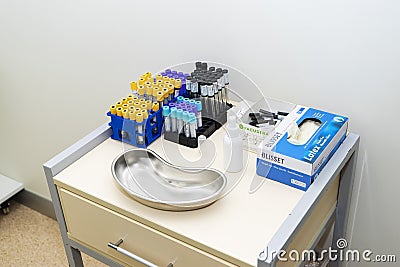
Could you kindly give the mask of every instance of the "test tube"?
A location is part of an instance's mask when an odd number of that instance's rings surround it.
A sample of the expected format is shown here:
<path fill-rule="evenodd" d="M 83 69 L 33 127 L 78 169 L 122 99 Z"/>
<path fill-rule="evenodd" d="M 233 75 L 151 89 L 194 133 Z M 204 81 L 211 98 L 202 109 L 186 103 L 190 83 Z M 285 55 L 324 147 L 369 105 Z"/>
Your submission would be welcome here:
<path fill-rule="evenodd" d="M 162 75 L 161 74 L 157 74 L 156 77 L 156 81 L 157 81 L 161 80 L 162 82 Z"/>
<path fill-rule="evenodd" d="M 171 107 L 170 110 L 171 126 L 171 132 L 177 132 L 177 108 L 175 107 Z"/>
<path fill-rule="evenodd" d="M 169 90 L 169 92 L 168 101 L 172 101 L 174 93 L 174 85 L 170 84 L 168 84 L 167 87 Z"/>
<path fill-rule="evenodd" d="M 115 104 L 118 109 L 118 107 L 122 107 L 122 105 L 123 103 L 119 101 L 117 102 L 115 103 L 117 104 Z"/>
<path fill-rule="evenodd" d="M 184 97 L 182 96 L 178 96 L 177 98 L 177 102 L 178 104 L 182 102 L 183 102 Z"/>
<path fill-rule="evenodd" d="M 219 110 L 218 93 L 218 85 L 217 81 L 218 81 L 216 77 L 215 79 L 215 75 L 211 80 L 213 88 L 214 94 L 213 101 L 214 107 L 216 114 L 219 114 L 220 111 Z"/>
<path fill-rule="evenodd" d="M 222 88 L 223 88 L 225 84 L 224 83 L 223 73 L 221 72 L 217 72 L 218 76 L 217 77 L 218 95 L 218 100 L 219 102 L 223 102 L 222 93 Z"/>
<path fill-rule="evenodd" d="M 145 95 L 145 99 L 148 100 L 152 101 L 153 93 L 153 88 L 152 86 L 148 86 L 146 89 Z"/>
<path fill-rule="evenodd" d="M 196 78 L 192 78 L 191 87 L 192 98 L 198 98 L 199 96 L 198 81 Z"/>
<path fill-rule="evenodd" d="M 156 86 L 154 88 L 153 86 L 152 96 L 152 100 L 151 98 L 152 102 L 157 102 L 157 93 L 159 90 L 160 89 Z"/>
<path fill-rule="evenodd" d="M 138 85 L 142 85 L 146 82 L 146 78 L 142 77 L 141 77 L 138 82 L 140 84 Z"/>
<path fill-rule="evenodd" d="M 180 94 L 180 90 L 182 85 L 182 81 L 180 79 L 176 79 L 175 82 L 174 96 L 175 98 L 179 96 Z"/>
<path fill-rule="evenodd" d="M 117 116 L 123 117 L 122 116 L 122 107 L 117 107 L 116 112 L 117 112 Z"/>
<path fill-rule="evenodd" d="M 190 137 L 192 138 L 196 138 L 196 115 L 193 113 L 189 113 L 189 121 L 188 119 L 189 125 L 189 129 Z"/>
<path fill-rule="evenodd" d="M 127 109 L 122 109 L 122 116 L 124 119 L 128 119 L 129 118 L 128 111 Z"/>
<path fill-rule="evenodd" d="M 228 71 L 227 69 L 223 69 L 222 71 L 224 79 L 224 88 L 225 102 L 227 103 L 229 102 L 228 97 L 228 93 L 227 88 L 229 84 L 229 78 Z"/>
<path fill-rule="evenodd" d="M 158 91 L 157 94 L 157 101 L 159 104 L 161 108 L 163 106 L 164 94 L 162 91 Z"/>
<path fill-rule="evenodd" d="M 135 121 L 136 117 L 136 113 L 133 111 L 131 109 L 128 113 L 129 115 L 129 119 L 133 121 Z"/>
<path fill-rule="evenodd" d="M 139 99 L 144 98 L 145 90 L 144 86 L 143 85 L 139 85 L 138 88 L 138 95 Z"/>
<path fill-rule="evenodd" d="M 187 111 L 183 111 L 182 115 L 183 123 L 183 131 L 186 137 L 190 137 L 189 122 L 189 112 Z"/>
<path fill-rule="evenodd" d="M 128 109 L 129 105 L 127 102 L 123 104 L 122 107 L 124 109 Z"/>
<path fill-rule="evenodd" d="M 171 116 L 170 118 L 171 111 L 169 107 L 168 106 L 164 106 L 162 112 L 162 114 L 164 118 L 164 131 L 169 132 L 171 132 Z"/>
<path fill-rule="evenodd" d="M 181 134 L 183 131 L 184 122 L 183 121 L 183 110 L 181 109 L 177 109 L 176 114 L 177 126 L 177 130 L 178 134 Z"/>
<path fill-rule="evenodd" d="M 197 125 L 198 127 L 202 127 L 202 105 L 201 101 L 196 101 L 197 112 L 196 116 L 197 120 Z"/>
<path fill-rule="evenodd" d="M 186 92 L 185 96 L 191 98 L 193 98 L 192 91 L 191 92 L 192 88 L 192 79 L 194 79 L 190 76 L 186 77 Z"/>
<path fill-rule="evenodd" d="M 145 129 L 145 125 L 143 115 L 142 113 L 137 113 L 136 116 L 136 138 L 137 144 L 143 145 L 144 143 L 145 138 L 144 135 Z"/>
<path fill-rule="evenodd" d="M 117 113 L 116 109 L 116 105 L 111 105 L 110 108 L 110 113 L 114 115 L 118 114 Z"/>
<path fill-rule="evenodd" d="M 164 87 L 163 89 L 162 87 L 163 97 L 164 97 L 163 102 L 164 105 L 167 105 L 169 100 L 168 97 L 169 99 L 169 89 Z"/>
<path fill-rule="evenodd" d="M 128 100 L 126 99 L 128 98 L 122 98 L 121 100 L 122 104 L 126 104 Z"/>
<path fill-rule="evenodd" d="M 147 110 L 148 106 L 147 103 L 142 103 L 140 106 L 141 109 L 143 110 Z"/>
<path fill-rule="evenodd" d="M 214 91 L 213 84 L 211 79 L 207 79 L 206 81 L 207 93 L 208 94 L 207 101 L 208 104 L 207 109 L 208 113 L 210 114 L 213 119 L 216 115 L 214 104 Z"/>
<path fill-rule="evenodd" d="M 208 94 L 207 88 L 208 89 L 207 85 L 202 81 L 199 81 L 199 84 L 201 96 L 201 101 L 203 105 L 205 113 L 206 113 L 210 112 L 208 110 L 208 105 L 205 104 L 208 102 L 206 102 Z"/>
<path fill-rule="evenodd" d="M 137 96 L 137 90 L 138 88 L 137 83 L 136 81 L 132 81 L 131 83 L 130 81 L 130 85 L 132 92 L 132 94 L 135 96 Z"/>

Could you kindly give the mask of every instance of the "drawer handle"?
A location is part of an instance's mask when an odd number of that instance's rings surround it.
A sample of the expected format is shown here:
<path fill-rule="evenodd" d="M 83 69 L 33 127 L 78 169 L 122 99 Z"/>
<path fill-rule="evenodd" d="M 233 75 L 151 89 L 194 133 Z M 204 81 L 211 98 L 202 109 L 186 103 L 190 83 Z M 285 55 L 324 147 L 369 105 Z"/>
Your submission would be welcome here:
<path fill-rule="evenodd" d="M 114 249 L 120 253 L 129 257 L 149 267 L 159 267 L 159 266 L 152 263 L 130 252 L 118 246 L 124 241 L 121 238 L 120 240 L 115 243 L 115 244 L 110 242 L 109 241 L 108 246 Z M 173 267 L 173 263 L 169 263 L 167 267 Z"/>

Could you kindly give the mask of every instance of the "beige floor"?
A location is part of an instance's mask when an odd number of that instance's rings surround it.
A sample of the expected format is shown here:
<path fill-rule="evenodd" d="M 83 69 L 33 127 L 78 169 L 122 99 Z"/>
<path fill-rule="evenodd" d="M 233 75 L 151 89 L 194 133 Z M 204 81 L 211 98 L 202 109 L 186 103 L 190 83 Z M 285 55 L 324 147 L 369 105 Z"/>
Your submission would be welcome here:
<path fill-rule="evenodd" d="M 7 215 L 0 214 L 0 266 L 4 267 L 45 266 L 68 266 L 57 222 L 31 209 L 16 202 L 11 202 L 10 213 Z M 88 256 L 83 255 L 83 259 L 85 267 L 102 266 L 106 266 Z"/>

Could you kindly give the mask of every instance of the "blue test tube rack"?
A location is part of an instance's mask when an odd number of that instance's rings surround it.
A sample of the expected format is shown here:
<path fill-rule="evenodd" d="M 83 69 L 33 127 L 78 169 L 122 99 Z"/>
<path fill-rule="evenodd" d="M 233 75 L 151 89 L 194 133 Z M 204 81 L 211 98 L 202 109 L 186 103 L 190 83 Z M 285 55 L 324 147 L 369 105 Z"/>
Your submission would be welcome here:
<path fill-rule="evenodd" d="M 153 142 L 159 137 L 160 137 L 162 132 L 163 122 L 162 109 L 155 112 L 152 111 L 144 123 L 146 124 L 144 133 L 140 134 L 136 132 L 136 127 L 139 123 L 110 113 L 109 111 L 106 116 L 110 116 L 111 120 L 109 124 L 112 128 L 113 132 L 111 136 L 112 139 L 124 142 L 137 147 L 145 148 Z M 140 145 L 137 141 L 138 134 L 143 136 L 144 143 Z"/>

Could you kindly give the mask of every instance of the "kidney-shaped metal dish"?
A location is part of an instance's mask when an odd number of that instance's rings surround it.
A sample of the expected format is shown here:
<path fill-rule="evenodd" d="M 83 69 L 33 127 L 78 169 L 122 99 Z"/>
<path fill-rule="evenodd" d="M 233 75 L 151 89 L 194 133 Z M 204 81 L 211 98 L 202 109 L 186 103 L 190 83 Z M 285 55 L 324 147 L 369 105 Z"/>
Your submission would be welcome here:
<path fill-rule="evenodd" d="M 143 149 L 137 148 L 126 151 L 117 157 L 112 164 L 112 173 L 114 178 L 121 187 L 138 202 L 157 209 L 178 211 L 198 209 L 210 205 L 218 199 L 227 182 L 225 175 L 218 170 L 207 168 L 189 168 L 176 166 L 164 160 L 155 152 L 149 149 Z"/>

